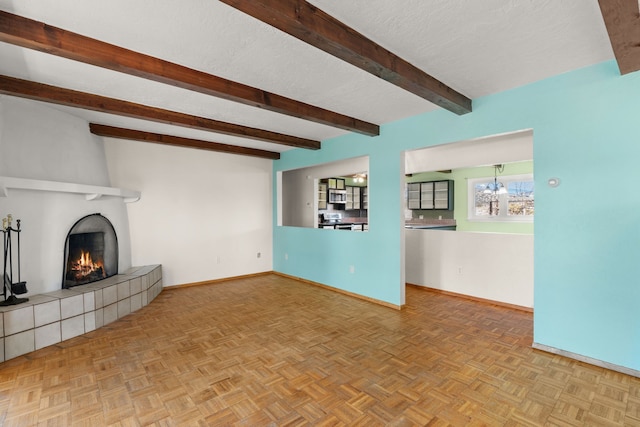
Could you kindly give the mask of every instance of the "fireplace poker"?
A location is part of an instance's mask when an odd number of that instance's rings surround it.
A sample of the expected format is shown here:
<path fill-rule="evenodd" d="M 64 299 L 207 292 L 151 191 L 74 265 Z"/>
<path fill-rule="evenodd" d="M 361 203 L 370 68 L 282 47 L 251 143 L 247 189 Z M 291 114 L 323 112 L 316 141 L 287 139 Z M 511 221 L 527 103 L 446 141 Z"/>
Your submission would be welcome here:
<path fill-rule="evenodd" d="M 20 262 L 20 225 L 21 221 L 22 220 L 18 219 L 16 220 L 17 226 L 16 224 L 17 234 L 17 242 L 18 252 L 17 259 L 18 263 L 17 267 L 18 275 L 18 284 L 21 284 L 21 277 L 20 273 L 21 269 Z"/>
<path fill-rule="evenodd" d="M 8 238 L 6 228 L 6 218 L 3 218 L 3 225 L 2 229 L 3 235 L 3 296 L 6 300 L 6 289 L 8 277 L 6 272 L 7 268 L 7 248 L 8 250 L 7 241 Z M 9 280 L 9 287 L 11 282 Z"/>
<path fill-rule="evenodd" d="M 3 295 L 6 301 L 0 302 L 0 306 L 13 305 L 28 301 L 28 298 L 17 298 L 14 293 L 22 294 L 27 292 L 26 287 L 26 282 L 20 282 L 20 275 L 20 220 L 17 220 L 16 229 L 12 228 L 12 216 L 8 215 L 3 221 L 3 277 Z M 11 232 L 14 231 L 17 233 L 18 245 L 18 269 L 18 282 L 13 284 L 13 268 L 12 245 Z M 9 286 L 9 296 L 7 297 L 6 287 Z M 7 276 L 7 261 L 9 265 L 9 273 Z"/>

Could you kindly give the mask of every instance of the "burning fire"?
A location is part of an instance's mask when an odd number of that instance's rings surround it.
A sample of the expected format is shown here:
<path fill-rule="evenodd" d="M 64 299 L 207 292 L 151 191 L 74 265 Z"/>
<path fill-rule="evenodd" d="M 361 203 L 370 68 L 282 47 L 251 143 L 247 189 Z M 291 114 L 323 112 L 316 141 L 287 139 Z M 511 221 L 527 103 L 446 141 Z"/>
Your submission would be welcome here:
<path fill-rule="evenodd" d="M 77 278 L 88 276 L 95 273 L 99 274 L 103 277 L 107 277 L 106 276 L 103 263 L 101 261 L 95 262 L 92 259 L 90 252 L 81 250 L 81 254 L 79 259 L 72 263 L 71 268 Z"/>

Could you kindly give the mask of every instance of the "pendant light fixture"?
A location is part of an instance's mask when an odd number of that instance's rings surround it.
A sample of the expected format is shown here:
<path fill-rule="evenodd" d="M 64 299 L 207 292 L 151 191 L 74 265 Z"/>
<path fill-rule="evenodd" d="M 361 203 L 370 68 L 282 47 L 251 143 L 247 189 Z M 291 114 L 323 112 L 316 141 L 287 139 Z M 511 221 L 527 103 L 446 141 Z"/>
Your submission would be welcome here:
<path fill-rule="evenodd" d="M 497 182 L 497 174 L 504 171 L 504 164 L 498 164 L 494 166 L 494 178 L 493 182 L 490 182 L 486 184 L 484 192 L 486 194 L 505 194 L 508 192 L 506 188 L 502 182 Z"/>

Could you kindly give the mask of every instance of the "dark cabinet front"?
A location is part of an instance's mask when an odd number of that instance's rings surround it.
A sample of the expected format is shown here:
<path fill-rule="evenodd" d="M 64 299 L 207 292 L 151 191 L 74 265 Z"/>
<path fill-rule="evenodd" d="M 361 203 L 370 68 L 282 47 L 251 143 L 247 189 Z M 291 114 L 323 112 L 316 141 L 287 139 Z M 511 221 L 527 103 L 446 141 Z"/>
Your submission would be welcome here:
<path fill-rule="evenodd" d="M 407 206 L 409 209 L 432 210 L 453 210 L 453 192 L 454 182 L 451 180 L 442 180 L 440 181 L 434 181 L 410 183 L 407 184 Z"/>

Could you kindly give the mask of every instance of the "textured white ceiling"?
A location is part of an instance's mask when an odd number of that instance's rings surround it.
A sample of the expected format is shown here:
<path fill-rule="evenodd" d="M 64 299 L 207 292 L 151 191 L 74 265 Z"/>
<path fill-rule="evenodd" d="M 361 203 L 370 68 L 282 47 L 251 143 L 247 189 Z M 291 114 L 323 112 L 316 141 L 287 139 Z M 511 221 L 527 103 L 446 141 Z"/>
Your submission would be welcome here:
<path fill-rule="evenodd" d="M 382 124 L 438 108 L 432 104 L 362 71 L 215 0 L 100 0 L 0 0 L 0 9 L 108 42 L 374 123 Z M 309 0 L 315 5 L 470 98 L 488 95 L 610 59 L 613 55 L 596 0 L 349 0 Z M 343 134 L 342 130 L 250 107 L 6 44 L 0 42 L 0 74 L 17 77 L 259 128 L 320 140 Z M 284 152 L 288 147 L 240 138 L 56 106 L 93 122 Z"/>

